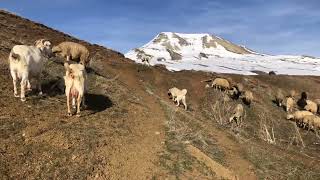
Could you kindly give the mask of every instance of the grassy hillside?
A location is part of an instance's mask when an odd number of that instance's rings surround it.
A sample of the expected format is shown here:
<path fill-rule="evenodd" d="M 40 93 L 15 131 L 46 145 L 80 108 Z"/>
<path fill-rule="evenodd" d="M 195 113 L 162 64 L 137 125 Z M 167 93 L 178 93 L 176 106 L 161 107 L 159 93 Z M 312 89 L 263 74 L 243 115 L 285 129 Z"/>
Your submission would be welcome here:
<path fill-rule="evenodd" d="M 0 179 L 160 179 L 231 179 L 237 177 L 241 179 L 318 179 L 320 174 L 319 139 L 314 132 L 296 128 L 295 124 L 286 120 L 286 112 L 272 103 L 273 97 L 279 87 L 288 93 L 292 88 L 298 92 L 307 91 L 311 99 L 319 98 L 319 78 L 304 76 L 272 76 L 264 75 L 252 76 L 230 75 L 190 71 L 170 72 L 160 66 L 148 67 L 136 64 L 119 53 L 97 45 L 93 45 L 42 25 L 0 10 L 0 129 Z M 80 42 L 89 48 L 92 59 L 91 65 L 92 70 L 89 74 L 88 108 L 84 110 L 81 118 L 66 116 L 66 100 L 61 82 L 64 71 L 63 67 L 57 60 L 49 60 L 45 68 L 43 84 L 45 96 L 39 97 L 32 93 L 28 94 L 27 99 L 24 103 L 13 97 L 12 81 L 9 74 L 7 58 L 10 50 L 15 44 L 31 44 L 38 38 L 47 38 L 55 44 L 65 40 Z M 228 99 L 225 93 L 205 88 L 201 81 L 218 76 L 229 77 L 234 83 L 239 82 L 254 93 L 255 100 L 250 108 L 245 105 L 245 118 L 241 128 L 227 123 L 234 107 L 242 101 Z M 182 107 L 176 107 L 167 96 L 167 90 L 174 86 L 188 89 L 187 102 L 190 110 L 184 111 Z M 267 143 L 266 130 L 275 135 L 275 144 Z M 118 74 L 119 78 L 115 80 L 109 80 Z"/>

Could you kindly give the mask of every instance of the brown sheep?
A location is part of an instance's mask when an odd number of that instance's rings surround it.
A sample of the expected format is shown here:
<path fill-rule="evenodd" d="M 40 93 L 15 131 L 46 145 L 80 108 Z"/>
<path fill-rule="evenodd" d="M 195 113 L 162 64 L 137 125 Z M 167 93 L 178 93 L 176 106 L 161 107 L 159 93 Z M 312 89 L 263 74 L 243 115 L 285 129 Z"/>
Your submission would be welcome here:
<path fill-rule="evenodd" d="M 211 87 L 212 87 L 222 90 L 226 90 L 230 89 L 230 84 L 228 80 L 223 78 L 216 78 L 212 83 Z"/>
<path fill-rule="evenodd" d="M 249 106 L 250 106 L 253 101 L 254 97 L 253 98 L 253 93 L 250 91 L 245 91 L 243 95 L 240 96 L 245 104 Z"/>
<path fill-rule="evenodd" d="M 80 44 L 72 42 L 63 42 L 58 45 L 53 47 L 52 50 L 52 51 L 54 54 L 67 59 L 65 60 L 68 60 L 66 61 L 79 59 L 81 64 L 85 66 L 86 67 L 90 60 L 89 57 L 89 53 L 88 49 L 84 46 Z"/>

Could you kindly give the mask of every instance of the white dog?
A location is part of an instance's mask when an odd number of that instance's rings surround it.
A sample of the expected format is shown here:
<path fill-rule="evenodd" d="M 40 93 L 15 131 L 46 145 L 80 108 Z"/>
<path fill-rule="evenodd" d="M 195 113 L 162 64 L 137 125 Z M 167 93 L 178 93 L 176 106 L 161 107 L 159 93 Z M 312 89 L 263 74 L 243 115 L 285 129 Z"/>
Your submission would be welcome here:
<path fill-rule="evenodd" d="M 180 102 L 181 100 L 184 106 L 185 110 L 187 110 L 186 97 L 187 91 L 188 90 L 184 89 L 181 90 L 175 87 L 174 87 L 168 90 L 168 96 L 173 99 L 174 102 L 177 102 L 177 105 L 175 106 L 179 106 L 180 104 Z"/>

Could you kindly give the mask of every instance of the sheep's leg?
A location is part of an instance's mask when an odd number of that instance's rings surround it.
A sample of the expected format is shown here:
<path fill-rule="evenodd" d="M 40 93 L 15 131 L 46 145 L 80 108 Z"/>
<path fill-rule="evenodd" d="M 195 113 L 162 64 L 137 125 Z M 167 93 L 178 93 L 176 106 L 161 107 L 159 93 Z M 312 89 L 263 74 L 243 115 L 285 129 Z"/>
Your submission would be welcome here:
<path fill-rule="evenodd" d="M 21 97 L 20 95 L 21 101 L 25 102 L 23 101 L 26 101 L 25 95 L 25 91 L 28 80 L 28 77 L 27 76 L 23 76 L 23 77 L 20 84 L 21 84 Z"/>
<path fill-rule="evenodd" d="M 184 103 L 185 110 L 187 110 L 187 106 L 185 96 L 182 100 L 183 105 Z"/>
<path fill-rule="evenodd" d="M 68 54 L 66 58 L 68 62 L 69 60 L 70 62 L 70 58 L 71 59 L 69 55 Z"/>
<path fill-rule="evenodd" d="M 13 79 L 14 93 L 14 97 L 19 97 L 17 89 L 17 76 L 15 72 L 16 71 L 10 71 L 11 73 L 11 75 Z"/>
<path fill-rule="evenodd" d="M 82 116 L 80 114 L 80 106 L 82 98 L 83 97 L 79 94 L 77 98 L 77 112 L 76 116 L 78 117 Z"/>

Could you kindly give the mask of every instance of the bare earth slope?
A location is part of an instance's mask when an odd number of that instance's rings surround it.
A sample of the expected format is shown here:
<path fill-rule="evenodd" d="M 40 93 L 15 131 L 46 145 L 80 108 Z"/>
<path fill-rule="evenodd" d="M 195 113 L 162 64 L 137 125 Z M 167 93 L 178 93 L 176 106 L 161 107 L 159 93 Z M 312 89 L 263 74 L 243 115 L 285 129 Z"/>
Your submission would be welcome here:
<path fill-rule="evenodd" d="M 192 71 L 170 72 L 160 66 L 148 67 L 136 64 L 119 53 L 106 48 L 81 41 L 60 32 L 3 11 L 0 11 L 0 154 L 0 179 L 154 179 L 266 179 L 316 179 L 320 176 L 319 157 L 319 140 L 314 133 L 301 130 L 297 133 L 295 125 L 285 119 L 286 113 L 271 102 L 277 87 L 287 91 L 294 89 L 299 92 L 308 91 L 310 98 L 319 98 L 319 81 L 317 77 L 270 76 L 262 75 L 257 76 L 221 75 Z M 38 38 L 47 38 L 55 44 L 65 40 L 79 42 L 87 46 L 91 53 L 92 61 L 90 65 L 93 70 L 89 74 L 88 108 L 83 111 L 83 118 L 66 117 L 66 102 L 61 81 L 64 70 L 60 62 L 51 60 L 46 64 L 43 85 L 46 96 L 39 97 L 30 92 L 25 103 L 13 97 L 12 82 L 8 69 L 7 57 L 14 44 L 31 44 Z M 234 82 L 241 82 L 254 93 L 256 100 L 251 108 L 245 107 L 246 113 L 244 124 L 240 129 L 226 123 L 234 106 L 242 101 L 223 101 L 223 93 L 204 88 L 205 84 L 200 81 L 217 76 L 232 78 Z M 173 105 L 172 101 L 167 98 L 167 89 L 174 86 L 188 89 L 187 102 L 191 108 L 187 111 Z M 277 143 L 272 145 L 265 142 L 264 127 L 273 128 Z M 119 79 L 109 80 L 118 74 Z M 305 146 L 301 147 L 300 135 Z"/>

